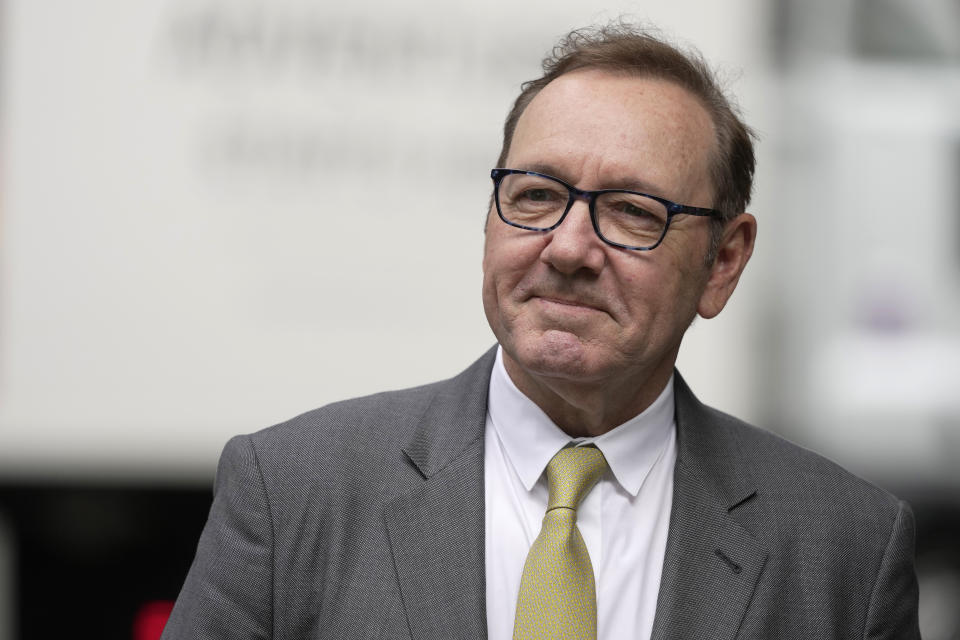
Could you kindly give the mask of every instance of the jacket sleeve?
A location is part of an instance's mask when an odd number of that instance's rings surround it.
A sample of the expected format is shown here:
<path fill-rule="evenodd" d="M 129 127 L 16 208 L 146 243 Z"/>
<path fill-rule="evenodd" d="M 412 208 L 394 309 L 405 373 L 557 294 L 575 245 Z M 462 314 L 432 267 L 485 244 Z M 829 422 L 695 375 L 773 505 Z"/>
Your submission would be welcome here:
<path fill-rule="evenodd" d="M 876 578 L 869 603 L 864 634 L 864 640 L 905 640 L 920 639 L 918 620 L 918 586 L 914 564 L 914 547 L 915 531 L 914 518 L 909 506 L 901 502 Z"/>
<path fill-rule="evenodd" d="M 273 534 L 270 504 L 254 447 L 249 436 L 237 436 L 228 442 L 220 459 L 216 479 L 213 504 L 199 542 L 195 557 L 161 640 L 267 639 L 272 637 L 273 609 Z"/>

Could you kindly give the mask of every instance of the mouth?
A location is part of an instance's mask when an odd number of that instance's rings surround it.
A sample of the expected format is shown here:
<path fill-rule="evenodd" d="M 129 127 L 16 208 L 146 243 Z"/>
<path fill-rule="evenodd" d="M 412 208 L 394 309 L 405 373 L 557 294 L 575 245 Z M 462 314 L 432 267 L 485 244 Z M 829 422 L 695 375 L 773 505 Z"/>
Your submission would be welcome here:
<path fill-rule="evenodd" d="M 602 312 L 606 313 L 606 309 L 591 302 L 576 299 L 546 295 L 536 295 L 531 298 L 546 306 L 555 308 L 561 311 L 575 312 L 580 311 L 587 311 Z"/>

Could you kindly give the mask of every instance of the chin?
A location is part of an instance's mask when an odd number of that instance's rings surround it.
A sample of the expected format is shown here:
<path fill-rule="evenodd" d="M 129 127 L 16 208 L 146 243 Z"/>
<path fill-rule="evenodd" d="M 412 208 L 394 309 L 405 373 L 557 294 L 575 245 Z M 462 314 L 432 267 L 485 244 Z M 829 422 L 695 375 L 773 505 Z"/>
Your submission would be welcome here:
<path fill-rule="evenodd" d="M 524 370 L 533 375 L 551 378 L 559 378 L 585 381 L 597 377 L 598 354 L 577 335 L 566 331 L 549 330 L 536 337 L 518 341 L 508 353 Z"/>

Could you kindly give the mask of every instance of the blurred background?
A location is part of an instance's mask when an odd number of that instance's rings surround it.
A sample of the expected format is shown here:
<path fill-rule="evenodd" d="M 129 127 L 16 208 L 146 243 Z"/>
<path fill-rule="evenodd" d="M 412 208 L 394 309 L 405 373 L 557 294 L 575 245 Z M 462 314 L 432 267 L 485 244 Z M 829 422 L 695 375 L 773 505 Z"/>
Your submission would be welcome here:
<path fill-rule="evenodd" d="M 538 76 L 540 58 L 566 30 L 623 16 L 656 24 L 674 39 L 697 46 L 717 68 L 761 139 L 754 211 L 760 226 L 757 251 L 727 311 L 692 328 L 678 364 L 702 400 L 817 450 L 912 502 L 917 516 L 922 629 L 927 640 L 960 638 L 960 102 L 960 0 L 660 0 L 595 3 L 561 0 L 454 2 L 124 0 L 0 0 L 0 640 L 90 636 L 142 640 L 155 637 L 183 580 L 208 509 L 217 456 L 231 434 L 251 432 L 333 400 L 450 377 L 493 344 L 480 304 L 482 228 L 503 118 L 522 81 Z"/>

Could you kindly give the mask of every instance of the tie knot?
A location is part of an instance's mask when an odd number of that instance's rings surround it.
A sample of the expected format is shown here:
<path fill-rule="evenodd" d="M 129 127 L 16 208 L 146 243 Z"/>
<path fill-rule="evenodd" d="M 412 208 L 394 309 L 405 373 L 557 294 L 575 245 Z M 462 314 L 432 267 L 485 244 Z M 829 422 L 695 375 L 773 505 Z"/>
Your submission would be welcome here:
<path fill-rule="evenodd" d="M 592 445 L 582 447 L 569 447 L 560 450 L 547 465 L 547 473 L 549 489 L 549 498 L 548 511 L 558 507 L 564 507 L 575 510 L 600 477 L 607 467 L 606 461 L 601 451 Z"/>

